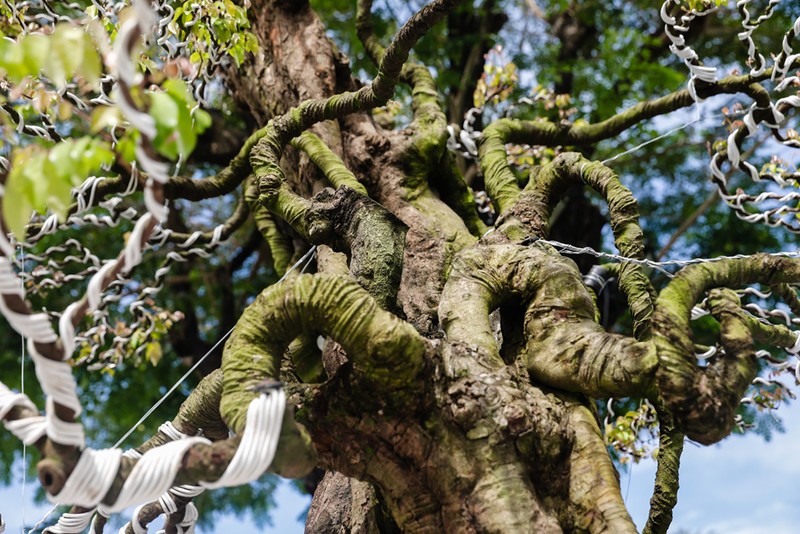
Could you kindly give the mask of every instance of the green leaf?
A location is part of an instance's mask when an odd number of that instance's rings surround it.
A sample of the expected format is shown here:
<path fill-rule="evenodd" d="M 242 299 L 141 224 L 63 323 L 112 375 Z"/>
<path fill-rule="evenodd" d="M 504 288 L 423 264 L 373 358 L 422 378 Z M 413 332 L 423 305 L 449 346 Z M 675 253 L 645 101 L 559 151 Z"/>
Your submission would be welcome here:
<path fill-rule="evenodd" d="M 29 74 L 25 65 L 23 49 L 15 42 L 11 42 L 4 39 L 0 39 L 0 69 L 6 72 L 8 79 L 13 83 L 18 83 Z"/>
<path fill-rule="evenodd" d="M 42 35 L 31 34 L 24 37 L 20 44 L 22 48 L 24 59 L 24 64 L 29 74 L 35 77 L 39 73 L 46 61 L 50 50 L 49 41 L 46 36 Z"/>
<path fill-rule="evenodd" d="M 138 139 L 139 133 L 134 130 L 128 130 L 117 143 L 115 147 L 116 151 L 123 159 L 129 163 L 131 163 L 136 160 L 135 152 L 136 140 Z"/>
<path fill-rule="evenodd" d="M 207 112 L 201 109 L 197 109 L 193 115 L 195 130 L 197 133 L 201 133 L 205 130 L 212 125 L 212 120 L 211 115 Z"/>
<path fill-rule="evenodd" d="M 48 209 L 62 220 L 66 218 L 72 201 L 71 188 L 77 185 L 104 165 L 110 164 L 114 158 L 114 154 L 103 142 L 87 137 L 63 141 L 45 152 L 35 145 L 15 152 L 3 199 L 3 211 L 7 228 L 17 236 L 24 236 L 24 229 L 34 211 L 45 213 Z"/>
<path fill-rule="evenodd" d="M 162 85 L 162 89 L 167 93 L 173 96 L 176 100 L 184 103 L 188 105 L 194 106 L 196 102 L 193 97 L 191 90 L 187 83 L 177 79 L 166 79 Z"/>
<path fill-rule="evenodd" d="M 63 157 L 54 157 L 53 150 L 43 164 L 43 178 L 34 182 L 36 194 L 35 200 L 41 204 L 33 206 L 40 212 L 44 212 L 48 209 L 57 216 L 60 221 L 65 221 L 71 202 L 71 183 L 69 178 L 75 170 L 75 162 Z M 65 165 L 68 167 L 59 167 Z M 67 172 L 71 174 L 62 174 Z"/>
<path fill-rule="evenodd" d="M 191 114 L 191 109 L 197 105 L 192 95 L 190 86 L 181 80 L 173 79 L 167 79 L 162 85 L 163 92 L 150 93 L 150 114 L 156 122 L 157 135 L 153 143 L 158 152 L 169 159 L 176 160 L 180 154 L 185 158 L 193 151 L 196 145 L 197 135 L 210 125 L 211 121 L 210 116 L 201 110 L 196 110 L 194 120 Z"/>
<path fill-rule="evenodd" d="M 81 29 L 67 24 L 60 24 L 50 36 L 50 52 L 44 66 L 45 75 L 57 86 L 63 86 L 66 82 L 71 73 L 75 72 L 80 65 L 83 54 L 83 46 L 84 42 L 82 38 L 83 33 Z"/>
<path fill-rule="evenodd" d="M 32 195 L 30 190 L 33 184 L 25 174 L 29 162 L 36 157 L 32 157 L 34 146 L 21 150 L 15 151 L 12 157 L 12 167 L 5 184 L 2 202 L 3 212 L 3 218 L 8 231 L 14 234 L 20 240 L 25 234 L 25 227 L 31 218 L 34 208 L 31 199 Z"/>
<path fill-rule="evenodd" d="M 89 33 L 83 32 L 83 38 L 84 42 L 79 73 L 94 89 L 97 89 L 102 72 L 102 66 L 99 54 Z"/>
<path fill-rule="evenodd" d="M 180 151 L 178 145 L 178 129 L 180 109 L 177 103 L 173 97 L 166 93 L 150 93 L 150 106 L 149 113 L 155 119 L 157 132 L 156 137 L 152 142 L 157 151 L 169 159 L 176 159 Z"/>
<path fill-rule="evenodd" d="M 122 119 L 121 114 L 118 107 L 112 106 L 99 106 L 92 110 L 90 131 L 93 133 L 97 133 L 107 127 L 112 128 L 121 123 Z"/>
<path fill-rule="evenodd" d="M 156 341 L 152 341 L 147 343 L 145 351 L 145 359 L 151 363 L 154 366 L 158 365 L 163 355 L 162 347 L 160 343 Z"/>

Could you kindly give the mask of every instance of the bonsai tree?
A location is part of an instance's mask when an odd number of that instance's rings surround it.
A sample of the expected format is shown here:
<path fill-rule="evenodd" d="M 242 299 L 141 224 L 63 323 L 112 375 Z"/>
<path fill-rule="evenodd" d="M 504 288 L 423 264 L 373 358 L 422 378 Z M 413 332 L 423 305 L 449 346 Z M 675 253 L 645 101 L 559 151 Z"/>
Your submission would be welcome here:
<path fill-rule="evenodd" d="M 641 457 L 640 432 L 658 432 L 658 469 L 645 532 L 666 532 L 677 500 L 680 457 L 685 438 L 708 446 L 749 425 L 754 409 L 789 395 L 780 375 L 793 379 L 800 339 L 794 331 L 800 263 L 793 252 L 729 256 L 711 250 L 683 263 L 659 261 L 675 246 L 691 252 L 695 221 L 714 222 L 729 208 L 728 229 L 766 223 L 782 233 L 760 231 L 756 251 L 797 230 L 797 174 L 779 159 L 798 144 L 786 118 L 798 105 L 795 42 L 800 18 L 774 0 L 757 16 L 747 0 L 732 10 L 719 2 L 668 0 L 659 8 L 642 1 L 625 8 L 594 2 L 529 3 L 434 0 L 405 15 L 403 5 L 275 0 L 168 2 L 41 2 L 4 2 L 0 56 L 4 136 L 0 311 L 24 338 L 46 400 L 43 407 L 3 385 L 0 391 L 0 415 L 12 433 L 39 451 L 38 478 L 51 500 L 76 506 L 50 532 L 101 531 L 109 514 L 140 504 L 126 530 L 134 533 L 164 513 L 168 533 L 189 530 L 198 516 L 191 500 L 207 488 L 243 485 L 269 471 L 306 481 L 315 488 L 307 532 L 634 532 L 614 463 Z M 135 449 L 88 449 L 80 414 L 93 384 L 140 362 L 167 367 L 184 359 L 203 377 L 166 424 Z M 653 133 L 703 124 L 700 101 L 727 94 L 708 150 L 685 132 Z M 637 195 L 649 206 L 659 202 L 653 191 L 670 189 L 683 206 L 660 206 L 683 224 L 641 223 Z M 600 253 L 606 221 L 615 252 Z M 765 156 L 768 136 L 779 143 L 778 157 Z M 652 152 L 652 140 L 665 140 L 669 153 Z M 214 326 L 224 349 L 203 337 Z M 713 195 L 693 194 L 710 177 Z"/>

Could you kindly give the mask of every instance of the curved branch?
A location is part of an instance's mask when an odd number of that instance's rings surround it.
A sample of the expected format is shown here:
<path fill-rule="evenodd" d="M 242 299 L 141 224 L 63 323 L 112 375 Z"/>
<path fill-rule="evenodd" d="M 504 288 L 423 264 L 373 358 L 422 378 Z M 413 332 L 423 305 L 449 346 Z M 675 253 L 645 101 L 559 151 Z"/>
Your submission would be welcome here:
<path fill-rule="evenodd" d="M 620 335 L 607 333 L 594 319 L 595 313 L 594 304 L 575 264 L 547 245 L 535 243 L 529 247 L 514 245 L 481 246 L 461 252 L 454 258 L 450 277 L 443 292 L 439 310 L 441 324 L 449 341 L 468 344 L 496 365 L 503 365 L 488 316 L 491 311 L 510 299 L 517 299 L 527 306 L 525 316 L 525 347 L 521 356 L 532 378 L 548 386 L 598 397 L 642 394 L 651 387 L 657 362 L 654 347 Z"/>
<path fill-rule="evenodd" d="M 329 234 L 332 230 L 346 245 L 350 256 L 349 271 L 354 280 L 369 292 L 381 308 L 394 310 L 401 279 L 405 241 L 407 227 L 389 211 L 369 198 L 347 187 L 342 187 L 333 193 L 328 189 L 317 195 L 309 219 L 309 232 L 314 242 L 321 243 L 331 240 Z"/>
<path fill-rule="evenodd" d="M 222 416 L 235 433 L 243 427 L 246 410 L 255 393 L 248 388 L 267 378 L 277 378 L 284 351 L 291 341 L 303 333 L 316 333 L 325 335 L 340 343 L 350 357 L 356 372 L 378 388 L 384 396 L 400 394 L 405 402 L 412 402 L 404 395 L 414 396 L 414 383 L 424 364 L 425 341 L 411 326 L 380 307 L 367 291 L 351 280 L 336 275 L 303 275 L 266 289 L 243 313 L 225 348 L 222 365 L 224 386 L 221 408 Z"/>
<path fill-rule="evenodd" d="M 243 196 L 252 211 L 257 231 L 262 235 L 268 246 L 275 271 L 278 275 L 283 275 L 290 264 L 294 249 L 291 238 L 282 231 L 278 219 L 263 204 L 258 201 L 258 189 L 255 179 L 250 179 L 245 187 Z"/>
<path fill-rule="evenodd" d="M 552 211 L 567 189 L 574 185 L 588 185 L 603 196 L 609 208 L 609 215 L 617 249 L 624 256 L 639 259 L 644 258 L 644 237 L 638 221 L 639 215 L 636 200 L 630 190 L 623 186 L 614 172 L 600 163 L 591 162 L 577 153 L 562 153 L 550 163 L 539 168 L 533 175 L 517 204 L 510 208 L 497 223 L 501 224 L 509 220 L 519 220 L 536 237 L 546 237 L 549 233 L 549 221 Z M 649 338 L 653 309 L 654 291 L 650 282 L 640 265 L 627 262 L 619 266 L 620 287 L 625 295 L 634 319 L 634 338 L 641 340 Z"/>
<path fill-rule="evenodd" d="M 434 167 L 438 170 L 429 179 L 432 186 L 436 187 L 442 199 L 462 220 L 472 235 L 478 237 L 484 235 L 489 227 L 483 222 L 478 214 L 476 201 L 472 189 L 467 185 L 461 172 L 458 168 L 453 154 L 448 151 L 444 151 L 442 158 Z"/>
<path fill-rule="evenodd" d="M 372 0 L 359 0 L 357 4 L 356 25 L 356 33 L 364 48 L 367 54 L 376 66 L 380 65 L 385 49 L 377 37 L 374 33 L 374 27 L 371 9 L 373 4 Z"/>
<path fill-rule="evenodd" d="M 640 122 L 690 106 L 695 103 L 688 91 L 684 89 L 653 100 L 641 102 L 609 118 L 598 123 L 561 124 L 543 120 L 529 121 L 505 118 L 497 120 L 488 126 L 484 132 L 492 128 L 503 143 L 523 143 L 535 145 L 555 146 L 559 145 L 572 146 L 580 146 L 590 144 L 616 136 Z M 770 99 L 769 92 L 757 82 L 770 78 L 771 69 L 757 76 L 749 75 L 725 77 L 714 83 L 697 82 L 697 93 L 703 99 L 714 95 L 744 93 L 751 97 L 759 107 L 769 108 Z"/>
<path fill-rule="evenodd" d="M 447 119 L 441 106 L 436 83 L 429 69 L 424 65 L 414 63 L 403 65 L 400 78 L 412 87 L 412 108 L 414 119 L 411 125 L 414 135 L 409 147 L 410 154 L 405 160 L 410 162 L 410 177 L 406 185 L 412 186 L 436 182 L 442 186 L 438 190 L 440 196 L 462 219 L 474 236 L 481 236 L 487 229 L 478 216 L 473 196 L 460 174 L 451 155 L 445 148 L 447 135 Z M 371 12 L 372 0 L 359 0 L 356 24 L 359 37 L 370 55 L 377 64 L 383 55 L 384 50 L 373 33 Z M 405 197 L 418 196 L 416 190 Z"/>
<path fill-rule="evenodd" d="M 563 257 L 560 262 L 551 260 L 545 265 L 546 275 L 542 274 L 542 283 L 527 308 L 525 325 L 527 366 L 531 376 L 546 384 L 570 391 L 579 392 L 595 397 L 616 397 L 641 395 L 650 390 L 654 381 L 657 362 L 655 349 L 650 343 L 640 342 L 630 337 L 606 332 L 595 320 L 595 308 L 576 265 Z M 545 245 L 540 245 L 544 251 L 555 252 Z"/>
<path fill-rule="evenodd" d="M 324 99 L 307 100 L 267 125 L 268 132 L 254 147 L 250 156 L 251 165 L 259 181 L 259 188 L 265 202 L 270 203 L 270 209 L 280 204 L 275 195 L 282 195 L 288 200 L 288 192 L 282 190 L 281 186 L 285 181 L 285 176 L 278 163 L 286 144 L 314 124 L 324 120 L 339 118 L 352 113 L 369 110 L 385 104 L 393 94 L 411 49 L 426 32 L 452 9 L 463 0 L 436 0 L 415 14 L 398 32 L 381 58 L 378 74 L 371 84 L 355 92 L 346 92 Z"/>
<path fill-rule="evenodd" d="M 672 520 L 673 515 L 672 511 L 677 503 L 677 495 L 679 487 L 679 475 L 680 459 L 684 444 L 684 435 L 676 428 L 672 415 L 663 407 L 659 407 L 658 412 L 660 425 L 659 430 L 660 435 L 657 459 L 657 467 L 654 491 L 650 501 L 650 508 L 647 522 L 641 534 L 666 534 Z"/>
<path fill-rule="evenodd" d="M 657 350 L 659 365 L 657 376 L 658 388 L 666 406 L 675 418 L 677 427 L 690 438 L 705 444 L 715 443 L 730 433 L 733 423 L 733 415 L 740 399 L 757 372 L 757 365 L 752 345 L 753 339 L 775 346 L 792 347 L 796 342 L 797 336 L 786 327 L 762 323 L 744 312 L 738 304 L 738 298 L 730 292 L 717 292 L 709 302 L 713 313 L 721 319 L 721 342 L 726 349 L 726 356 L 715 360 L 705 368 L 698 367 L 694 353 L 690 323 L 690 310 L 702 297 L 706 290 L 717 287 L 736 287 L 753 283 L 772 285 L 783 283 L 796 283 L 800 281 L 800 262 L 794 259 L 762 255 L 747 258 L 729 259 L 689 266 L 678 273 L 662 291 L 657 299 L 653 322 L 654 342 Z"/>
<path fill-rule="evenodd" d="M 337 154 L 320 138 L 312 132 L 307 130 L 292 140 L 292 146 L 301 150 L 317 165 L 331 184 L 337 189 L 343 185 L 363 195 L 368 196 L 366 188 L 361 184 Z"/>
<path fill-rule="evenodd" d="M 522 126 L 523 122 L 510 119 L 500 119 L 492 123 L 485 128 L 479 141 L 479 162 L 484 178 L 487 193 L 496 207 L 498 214 L 502 214 L 518 201 L 521 191 L 517 179 L 508 162 L 508 155 L 505 146 L 514 131 L 514 128 Z"/>
<path fill-rule="evenodd" d="M 771 289 L 790 309 L 795 315 L 800 316 L 800 297 L 799 299 L 795 288 L 785 283 L 780 283 L 771 287 Z"/>

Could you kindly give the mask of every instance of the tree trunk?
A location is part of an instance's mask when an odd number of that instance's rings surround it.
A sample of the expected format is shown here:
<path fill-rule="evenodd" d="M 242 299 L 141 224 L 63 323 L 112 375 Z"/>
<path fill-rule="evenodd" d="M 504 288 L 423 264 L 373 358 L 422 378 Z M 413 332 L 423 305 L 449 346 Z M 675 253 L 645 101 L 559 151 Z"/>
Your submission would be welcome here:
<path fill-rule="evenodd" d="M 399 220 L 405 231 L 402 256 L 402 275 L 394 297 L 385 299 L 385 307 L 400 314 L 429 340 L 424 371 L 399 395 L 389 395 L 350 375 L 352 364 L 337 350 L 327 347 L 323 355 L 329 378 L 297 415 L 310 431 L 320 464 L 329 471 L 315 492 L 306 532 L 488 532 L 635 531 L 619 495 L 618 477 L 606 451 L 590 399 L 545 389 L 532 384 L 526 368 L 491 357 L 481 347 L 466 343 L 444 344 L 440 342 L 439 306 L 454 256 L 460 251 L 477 246 L 478 241 L 456 211 L 460 206 L 446 204 L 444 173 L 458 173 L 445 147 L 444 120 L 429 126 L 419 114 L 408 130 L 386 131 L 364 113 L 325 123 L 316 131 L 344 160 L 373 198 Z M 252 1 L 251 20 L 261 48 L 259 56 L 227 74 L 235 99 L 261 123 L 307 98 L 324 97 L 355 86 L 344 59 L 324 34 L 324 27 L 305 2 Z M 324 181 L 308 169 L 306 156 L 285 157 L 281 165 L 291 185 L 299 191 L 316 192 Z M 510 305 L 503 310 L 503 322 L 515 326 L 497 330 L 497 339 L 508 362 L 523 349 L 510 330 L 521 330 L 525 309 Z M 321 252 L 319 271 L 348 269 L 344 261 L 324 261 Z M 368 288 L 370 277 L 355 273 L 354 278 Z M 442 186 L 435 192 L 427 183 Z"/>

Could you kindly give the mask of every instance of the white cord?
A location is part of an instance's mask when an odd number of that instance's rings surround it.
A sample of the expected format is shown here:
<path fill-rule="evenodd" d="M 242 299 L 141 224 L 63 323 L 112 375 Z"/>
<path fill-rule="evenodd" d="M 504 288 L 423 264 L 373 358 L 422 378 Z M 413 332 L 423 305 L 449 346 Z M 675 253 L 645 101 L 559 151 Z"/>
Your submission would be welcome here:
<path fill-rule="evenodd" d="M 22 476 L 21 499 L 22 505 L 21 512 L 22 524 L 26 525 L 26 509 L 27 463 L 27 444 L 23 439 L 22 462 Z M 20 393 L 25 396 L 25 373 L 26 341 L 24 335 L 20 334 L 21 344 L 20 369 Z M 20 260 L 22 267 L 22 272 L 25 273 L 25 256 L 23 247 L 19 245 L 20 255 Z M 19 283 L 22 290 L 24 290 L 24 282 L 20 279 Z"/>
<path fill-rule="evenodd" d="M 285 407 L 285 396 L 282 390 L 272 391 L 269 395 L 261 395 L 252 401 L 248 407 L 245 430 L 234 456 L 224 474 L 217 481 L 210 483 L 200 481 L 200 486 L 213 489 L 217 488 L 242 485 L 261 476 L 271 464 L 276 450 Z"/>

